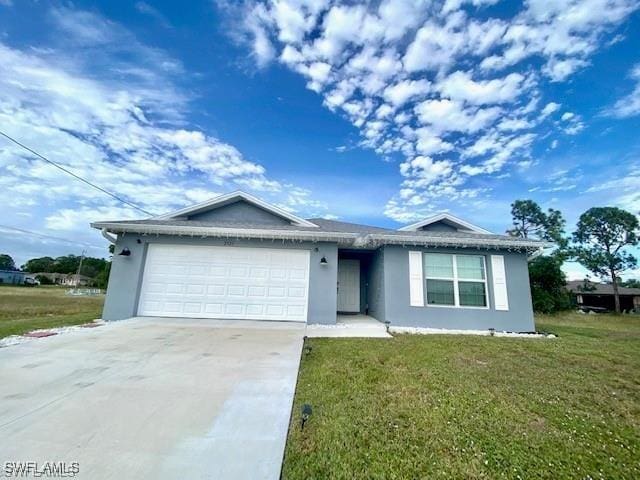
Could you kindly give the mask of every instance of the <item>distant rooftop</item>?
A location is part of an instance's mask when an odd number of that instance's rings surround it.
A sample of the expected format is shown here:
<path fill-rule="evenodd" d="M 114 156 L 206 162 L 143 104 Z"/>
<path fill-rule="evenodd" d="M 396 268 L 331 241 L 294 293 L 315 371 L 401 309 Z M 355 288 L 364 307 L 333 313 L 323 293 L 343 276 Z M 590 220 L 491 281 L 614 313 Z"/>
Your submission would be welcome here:
<path fill-rule="evenodd" d="M 575 280 L 567 282 L 567 288 L 568 290 L 576 293 L 598 295 L 614 295 L 612 284 L 602 283 L 590 281 L 586 282 L 589 287 L 585 288 L 585 280 Z M 620 295 L 640 295 L 640 288 L 630 288 L 619 286 L 618 289 Z"/>

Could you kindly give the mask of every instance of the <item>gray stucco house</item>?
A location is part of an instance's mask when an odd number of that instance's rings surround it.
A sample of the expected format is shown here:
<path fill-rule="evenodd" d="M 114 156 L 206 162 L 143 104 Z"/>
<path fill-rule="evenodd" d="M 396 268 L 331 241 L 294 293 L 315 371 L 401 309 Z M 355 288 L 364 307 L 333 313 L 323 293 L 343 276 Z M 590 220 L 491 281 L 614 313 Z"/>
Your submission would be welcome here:
<path fill-rule="evenodd" d="M 244 192 L 234 192 L 172 213 L 142 220 L 96 222 L 91 225 L 116 244 L 103 315 L 104 320 L 116 320 L 135 316 L 270 320 L 282 320 L 326 324 L 335 324 L 338 313 L 363 313 L 395 326 L 520 331 L 534 331 L 534 325 L 526 257 L 545 245 L 540 242 L 494 234 L 448 214 L 441 214 L 396 230 L 323 219 L 303 219 Z"/>

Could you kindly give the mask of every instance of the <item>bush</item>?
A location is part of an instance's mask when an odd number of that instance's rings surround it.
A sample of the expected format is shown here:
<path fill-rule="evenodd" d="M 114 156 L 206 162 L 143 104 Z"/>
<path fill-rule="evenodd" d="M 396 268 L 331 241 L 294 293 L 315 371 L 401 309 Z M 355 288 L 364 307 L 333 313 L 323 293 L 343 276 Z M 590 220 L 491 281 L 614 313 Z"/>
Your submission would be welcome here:
<path fill-rule="evenodd" d="M 36 278 L 39 281 L 41 285 L 51 285 L 55 283 L 51 280 L 51 279 L 46 276 L 42 275 L 37 275 Z"/>
<path fill-rule="evenodd" d="M 552 256 L 540 256 L 533 260 L 529 264 L 529 274 L 531 287 L 533 307 L 534 311 L 541 313 L 554 313 L 572 308 L 571 295 L 566 289 L 566 278 L 564 273 L 561 269 L 562 262 L 558 259 Z"/>

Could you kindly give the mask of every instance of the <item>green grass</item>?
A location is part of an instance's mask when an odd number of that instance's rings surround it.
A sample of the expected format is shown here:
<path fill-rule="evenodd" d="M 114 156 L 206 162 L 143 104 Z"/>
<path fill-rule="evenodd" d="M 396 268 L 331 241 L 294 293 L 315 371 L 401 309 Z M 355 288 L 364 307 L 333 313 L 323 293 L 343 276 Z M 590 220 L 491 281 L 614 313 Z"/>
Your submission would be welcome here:
<path fill-rule="evenodd" d="M 1 286 L 0 291 L 0 338 L 10 335 L 19 335 L 35 329 L 40 329 L 82 324 L 100 317 L 104 300 L 104 295 L 85 297 L 66 296 L 66 288 L 45 286 L 31 287 L 23 287 Z"/>
<path fill-rule="evenodd" d="M 308 339 L 311 353 L 303 356 L 283 469 L 284 479 L 468 479 L 521 478 L 532 479 L 640 479 L 640 317 L 589 316 L 572 313 L 559 316 L 542 316 L 537 319 L 537 328 L 558 333 L 558 339 L 527 339 L 462 336 L 420 336 L 400 335 L 392 339 Z M 313 413 L 304 430 L 300 430 L 300 409 L 305 402 L 313 405 Z"/>

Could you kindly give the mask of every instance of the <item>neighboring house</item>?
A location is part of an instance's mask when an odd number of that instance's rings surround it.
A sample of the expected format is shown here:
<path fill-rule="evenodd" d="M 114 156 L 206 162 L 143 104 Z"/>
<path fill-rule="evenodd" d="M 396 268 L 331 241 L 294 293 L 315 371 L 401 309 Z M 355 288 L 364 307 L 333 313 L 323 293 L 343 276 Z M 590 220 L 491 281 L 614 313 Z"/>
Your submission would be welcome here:
<path fill-rule="evenodd" d="M 54 284 L 58 284 L 56 285 L 62 284 L 63 280 L 67 277 L 67 274 L 58 273 L 44 272 L 39 272 L 37 273 L 31 274 L 37 278 L 41 278 L 40 277 L 46 278 L 52 282 Z"/>
<path fill-rule="evenodd" d="M 67 274 L 61 279 L 60 284 L 62 285 L 76 287 L 86 286 L 90 284 L 93 278 L 84 275 L 72 274 Z"/>
<path fill-rule="evenodd" d="M 93 278 L 84 275 L 72 274 L 57 273 L 45 272 L 38 272 L 40 273 L 30 274 L 35 277 L 44 277 L 48 279 L 53 283 L 57 285 L 69 286 L 73 287 L 86 286 L 90 284 Z"/>
<path fill-rule="evenodd" d="M 580 280 L 567 282 L 567 288 L 572 294 L 579 308 L 588 309 L 595 306 L 594 310 L 603 309 L 611 311 L 615 311 L 615 302 L 613 288 L 611 284 L 598 283 L 586 280 Z M 621 310 L 626 311 L 640 311 L 640 288 L 628 288 L 619 286 L 618 288 Z"/>
<path fill-rule="evenodd" d="M 540 249 L 545 243 L 493 234 L 449 214 L 441 214 L 398 230 L 320 219 L 305 220 L 243 192 L 234 192 L 172 213 L 143 220 L 96 222 L 91 225 L 116 242 L 103 319 L 116 320 L 134 316 L 187 317 L 226 319 L 283 320 L 335 325 L 338 313 L 364 313 L 392 325 L 460 329 L 534 330 L 527 261 L 527 255 Z"/>
<path fill-rule="evenodd" d="M 25 279 L 26 273 L 24 272 L 9 270 L 0 270 L 0 284 L 25 284 Z"/>

